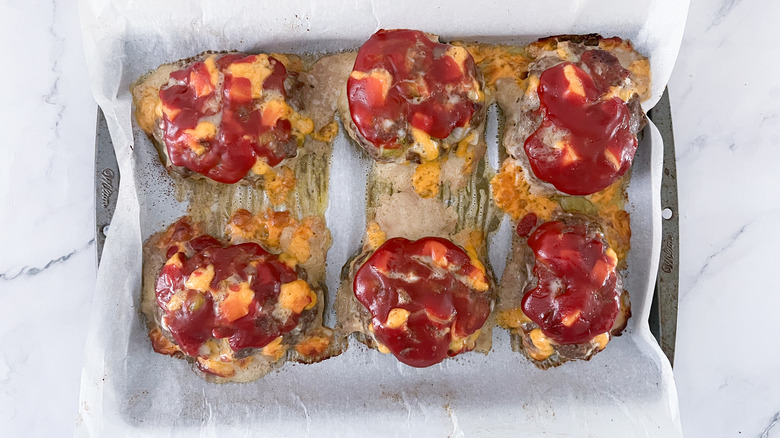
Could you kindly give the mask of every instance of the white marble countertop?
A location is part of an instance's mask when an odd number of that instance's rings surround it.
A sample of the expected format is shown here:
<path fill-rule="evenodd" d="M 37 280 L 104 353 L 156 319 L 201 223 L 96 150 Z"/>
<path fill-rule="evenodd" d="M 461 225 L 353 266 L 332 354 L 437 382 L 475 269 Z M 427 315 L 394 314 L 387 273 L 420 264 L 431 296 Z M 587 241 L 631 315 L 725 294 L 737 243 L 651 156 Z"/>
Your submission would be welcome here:
<path fill-rule="evenodd" d="M 780 330 L 780 292 L 772 279 L 779 260 L 775 248 L 780 242 L 776 228 L 780 221 L 780 148 L 776 147 L 780 133 L 780 61 L 773 44 L 776 23 L 780 22 L 780 3 L 772 1 L 693 0 L 678 62 L 669 84 L 675 132 L 678 171 L 681 247 L 679 320 L 675 372 L 683 427 L 686 437 L 780 436 L 780 349 L 773 348 Z M 94 229 L 94 140 L 96 109 L 88 84 L 75 2 L 17 2 L 1 0 L 0 43 L 8 64 L 0 73 L 3 94 L 0 175 L 0 319 L 0 427 L 3 436 L 69 436 L 76 422 L 81 366 L 96 272 Z"/>

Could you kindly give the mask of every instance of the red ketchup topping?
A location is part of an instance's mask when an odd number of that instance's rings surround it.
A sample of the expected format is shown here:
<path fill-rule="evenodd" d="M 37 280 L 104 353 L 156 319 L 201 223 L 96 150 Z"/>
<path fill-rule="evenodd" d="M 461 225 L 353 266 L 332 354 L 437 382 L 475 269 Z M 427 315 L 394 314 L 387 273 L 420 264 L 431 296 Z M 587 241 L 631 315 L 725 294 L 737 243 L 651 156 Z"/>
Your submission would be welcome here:
<path fill-rule="evenodd" d="M 170 160 L 175 166 L 182 166 L 222 183 L 234 183 L 242 179 L 256 162 L 257 157 L 264 157 L 272 167 L 291 154 L 284 151 L 296 151 L 295 147 L 285 147 L 291 140 L 291 124 L 289 120 L 262 113 L 257 99 L 253 99 L 251 91 L 252 85 L 249 79 L 231 75 L 229 66 L 256 61 L 258 55 L 229 54 L 216 59 L 216 67 L 224 76 L 223 82 L 214 84 L 205 62 L 196 62 L 183 69 L 171 73 L 170 77 L 175 83 L 161 88 L 160 97 L 165 109 L 162 122 L 163 137 Z M 272 57 L 268 57 L 273 72 L 263 81 L 263 99 L 270 90 L 286 98 L 284 82 L 288 75 L 284 64 Z M 215 137 L 197 139 L 185 130 L 194 129 L 203 120 L 213 122 L 218 128 Z"/>
<path fill-rule="evenodd" d="M 602 190 L 614 182 L 630 168 L 637 146 L 637 138 L 630 128 L 630 112 L 625 102 L 617 97 L 601 99 L 611 86 L 619 83 L 629 74 L 613 55 L 601 50 L 589 50 L 583 54 L 579 65 L 567 62 L 549 68 L 541 74 L 538 90 L 542 120 L 541 126 L 525 141 L 524 147 L 529 159 L 532 170 L 537 177 L 554 185 L 559 191 L 572 195 L 588 195 Z M 581 84 L 583 95 L 576 93 L 577 83 L 570 89 L 570 80 L 565 73 L 568 67 Z M 589 73 L 580 67 L 588 68 Z"/>
<path fill-rule="evenodd" d="M 525 315 L 538 325 L 544 334 L 560 344 L 576 344 L 589 342 L 593 337 L 611 330 L 618 314 L 620 293 L 615 267 L 617 260 L 605 254 L 607 247 L 601 235 L 581 224 L 568 226 L 559 220 L 541 224 L 528 239 L 528 244 L 534 254 L 536 263 L 533 270 L 538 286 L 526 292 L 522 300 L 522 308 Z"/>
<path fill-rule="evenodd" d="M 468 256 L 462 249 L 446 239 L 427 237 L 416 241 L 399 238 L 390 239 L 377 249 L 374 253 L 358 270 L 354 279 L 353 288 L 356 297 L 371 313 L 375 338 L 387 347 L 401 362 L 414 367 L 426 367 L 438 363 L 447 357 L 456 355 L 466 350 L 450 351 L 453 332 L 459 340 L 466 337 L 482 327 L 490 311 L 490 300 L 486 291 L 478 291 L 469 285 L 469 277 L 478 279 L 487 285 L 487 280 L 481 270 L 473 265 Z M 392 328 L 387 326 L 388 316 L 392 309 L 408 310 L 408 318 L 400 327 Z"/>
<path fill-rule="evenodd" d="M 538 220 L 536 213 L 528 213 L 519 221 L 516 227 L 516 231 L 519 237 L 526 237 L 529 235 L 536 225 Z"/>
<path fill-rule="evenodd" d="M 163 321 L 168 328 L 174 341 L 185 354 L 195 357 L 200 355 L 199 347 L 211 338 L 228 338 L 229 345 L 235 351 L 245 348 L 260 348 L 296 327 L 300 315 L 293 312 L 272 312 L 277 307 L 281 284 L 295 281 L 298 277 L 294 271 L 256 243 L 245 243 L 226 247 L 211 236 L 205 235 L 191 240 L 185 244 L 192 256 L 188 258 L 184 251 L 177 252 L 182 264 L 167 264 L 162 268 L 156 283 L 156 297 L 158 305 L 163 313 Z M 238 282 L 247 282 L 254 295 L 249 304 L 247 314 L 231 322 L 223 315 L 215 304 L 214 295 L 224 280 L 234 283 L 228 289 L 238 292 Z M 186 288 L 185 283 L 195 270 L 213 265 L 215 274 L 207 293 Z M 181 308 L 170 310 L 169 303 L 177 291 L 185 293 Z M 177 254 L 176 246 L 172 246 L 168 253 Z"/>
<path fill-rule="evenodd" d="M 483 106 L 469 98 L 469 91 L 475 94 L 476 68 L 472 56 L 467 54 L 462 68 L 452 56 L 446 56 L 447 48 L 452 46 L 431 41 L 423 32 L 411 30 L 379 30 L 366 41 L 359 49 L 353 71 L 347 83 L 348 101 L 352 119 L 361 135 L 378 149 L 398 149 L 412 142 L 407 124 L 423 131 L 435 139 L 444 139 L 457 127 L 464 127 L 471 121 L 472 115 Z M 383 96 L 383 85 L 379 75 L 371 76 L 372 70 L 385 69 L 392 78 L 387 95 Z M 368 75 L 363 78 L 356 78 L 354 72 L 361 72 Z"/>

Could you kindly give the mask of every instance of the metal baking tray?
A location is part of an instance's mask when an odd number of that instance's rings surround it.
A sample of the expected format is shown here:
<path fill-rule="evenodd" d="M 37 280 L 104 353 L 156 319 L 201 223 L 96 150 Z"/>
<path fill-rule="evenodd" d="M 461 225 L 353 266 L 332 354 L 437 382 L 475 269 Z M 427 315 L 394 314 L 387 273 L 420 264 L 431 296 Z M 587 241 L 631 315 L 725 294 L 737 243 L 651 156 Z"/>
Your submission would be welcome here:
<path fill-rule="evenodd" d="M 679 236 L 675 154 L 672 121 L 668 90 L 664 91 L 659 103 L 647 114 L 662 134 L 664 148 L 663 171 L 661 190 L 661 202 L 663 214 L 661 251 L 659 266 L 649 318 L 650 329 L 664 353 L 673 365 L 674 361 L 677 320 L 679 276 Z M 106 237 L 110 232 L 111 220 L 116 206 L 120 177 L 115 153 L 103 112 L 98 108 L 97 118 L 95 168 L 96 241 L 97 259 L 99 264 Z"/>

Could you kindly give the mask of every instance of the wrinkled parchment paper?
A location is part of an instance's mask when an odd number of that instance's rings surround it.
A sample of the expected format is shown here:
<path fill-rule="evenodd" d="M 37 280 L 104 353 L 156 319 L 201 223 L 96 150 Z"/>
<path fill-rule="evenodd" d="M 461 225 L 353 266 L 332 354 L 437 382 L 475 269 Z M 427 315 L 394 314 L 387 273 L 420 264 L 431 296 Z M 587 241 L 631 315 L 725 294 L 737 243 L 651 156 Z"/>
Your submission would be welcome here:
<path fill-rule="evenodd" d="M 413 369 L 353 341 L 344 355 L 313 365 L 289 364 L 255 383 L 219 385 L 206 383 L 190 371 L 188 363 L 152 352 L 140 314 L 141 242 L 186 212 L 186 206 L 175 201 L 173 186 L 148 139 L 132 124 L 129 85 L 142 74 L 158 66 L 208 50 L 238 50 L 250 52 L 329 52 L 356 48 L 378 28 L 414 28 L 442 35 L 443 41 L 457 39 L 485 42 L 525 43 L 542 36 L 594 32 L 631 39 L 639 51 L 651 59 L 654 97 L 644 105 L 647 110 L 658 100 L 670 74 L 681 40 L 688 2 L 677 0 L 626 2 L 622 0 L 462 1 L 437 2 L 416 0 L 308 2 L 80 0 L 86 57 L 95 98 L 106 116 L 122 176 L 118 203 L 99 269 L 82 378 L 80 409 L 76 430 L 78 436 L 359 436 L 492 436 L 681 437 L 676 394 L 671 368 L 649 331 L 647 321 L 660 247 L 660 186 L 663 145 L 658 131 L 650 124 L 638 148 L 629 189 L 632 241 L 626 285 L 631 294 L 633 315 L 625 333 L 589 362 L 573 362 L 552 370 L 538 370 L 520 354 L 511 351 L 507 331 L 495 330 L 493 351 L 488 355 L 466 354 L 426 369 Z M 328 255 L 328 288 L 336 292 L 341 267 L 360 242 L 364 228 L 365 179 L 369 164 L 341 133 L 334 143 L 327 221 L 335 241 Z M 490 258 L 497 276 L 501 275 L 509 247 L 511 226 L 506 219 L 491 241 Z M 488 124 L 489 163 L 498 167 L 496 112 L 493 108 Z"/>

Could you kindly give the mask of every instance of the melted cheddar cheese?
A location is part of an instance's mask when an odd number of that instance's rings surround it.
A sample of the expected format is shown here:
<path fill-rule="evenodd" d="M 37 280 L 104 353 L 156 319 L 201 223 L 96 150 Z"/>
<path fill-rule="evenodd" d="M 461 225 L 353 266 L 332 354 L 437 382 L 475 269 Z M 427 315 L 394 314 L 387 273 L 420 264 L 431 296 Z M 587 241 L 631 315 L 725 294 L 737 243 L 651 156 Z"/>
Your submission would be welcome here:
<path fill-rule="evenodd" d="M 326 336 L 314 335 L 312 336 L 307 336 L 294 347 L 296 351 L 303 356 L 314 357 L 318 356 L 325 352 L 331 343 L 331 339 Z"/>
<path fill-rule="evenodd" d="M 511 78 L 519 83 L 525 78 L 531 58 L 526 55 L 524 49 L 516 46 L 470 43 L 468 44 L 462 44 L 471 54 L 477 66 L 481 69 L 485 82 L 488 87 L 493 87 L 498 79 L 505 78 Z"/>
<path fill-rule="evenodd" d="M 296 182 L 294 171 L 289 167 L 284 165 L 276 171 L 269 169 L 263 174 L 265 191 L 271 204 L 275 206 L 283 204 L 287 198 L 290 192 L 294 189 Z"/>
<path fill-rule="evenodd" d="M 530 185 L 525 178 L 521 168 L 511 159 L 506 159 L 502 165 L 501 171 L 492 178 L 491 184 L 494 200 L 499 208 L 509 214 L 514 221 L 518 221 L 528 213 L 534 213 L 543 221 L 549 220 L 555 212 L 560 210 L 559 204 L 550 198 L 530 194 Z"/>
<path fill-rule="evenodd" d="M 141 95 L 136 104 L 136 118 L 140 128 L 148 134 L 152 133 L 155 126 L 163 116 L 163 109 L 159 93 L 159 89 L 152 87 L 146 87 L 141 91 Z"/>
<path fill-rule="evenodd" d="M 228 71 L 235 77 L 245 78 L 249 80 L 251 84 L 251 95 L 253 99 L 258 99 L 262 97 L 263 93 L 263 82 L 273 73 L 273 68 L 270 63 L 268 56 L 260 53 L 253 62 L 235 63 L 230 65 Z"/>
<path fill-rule="evenodd" d="M 604 236 L 610 246 L 616 254 L 619 261 L 623 263 L 630 248 L 631 229 L 630 226 L 630 215 L 625 209 L 625 201 L 627 197 L 625 192 L 628 181 L 628 175 L 625 175 L 617 181 L 605 189 L 587 197 L 596 207 L 597 215 L 600 223 L 604 231 Z"/>
<path fill-rule="evenodd" d="M 423 198 L 428 198 L 435 197 L 439 191 L 441 168 L 439 159 L 420 164 L 416 168 L 413 177 L 413 186 L 418 195 Z"/>
<path fill-rule="evenodd" d="M 280 260 L 289 266 L 294 267 L 309 260 L 312 254 L 311 240 L 317 238 L 315 231 L 319 225 L 316 217 L 306 217 L 299 221 L 293 218 L 289 211 L 278 211 L 268 210 L 258 215 L 253 215 L 245 210 L 238 210 L 232 217 L 227 227 L 232 241 L 259 241 L 266 249 L 278 254 Z M 283 239 L 284 234 L 289 238 Z"/>
<path fill-rule="evenodd" d="M 283 345 L 283 337 L 279 336 L 264 347 L 262 349 L 262 354 L 271 357 L 275 361 L 280 359 L 287 351 L 285 345 Z"/>
<path fill-rule="evenodd" d="M 366 232 L 366 242 L 370 248 L 375 250 L 381 246 L 387 239 L 387 234 L 385 233 L 377 222 L 371 222 L 368 226 Z"/>

